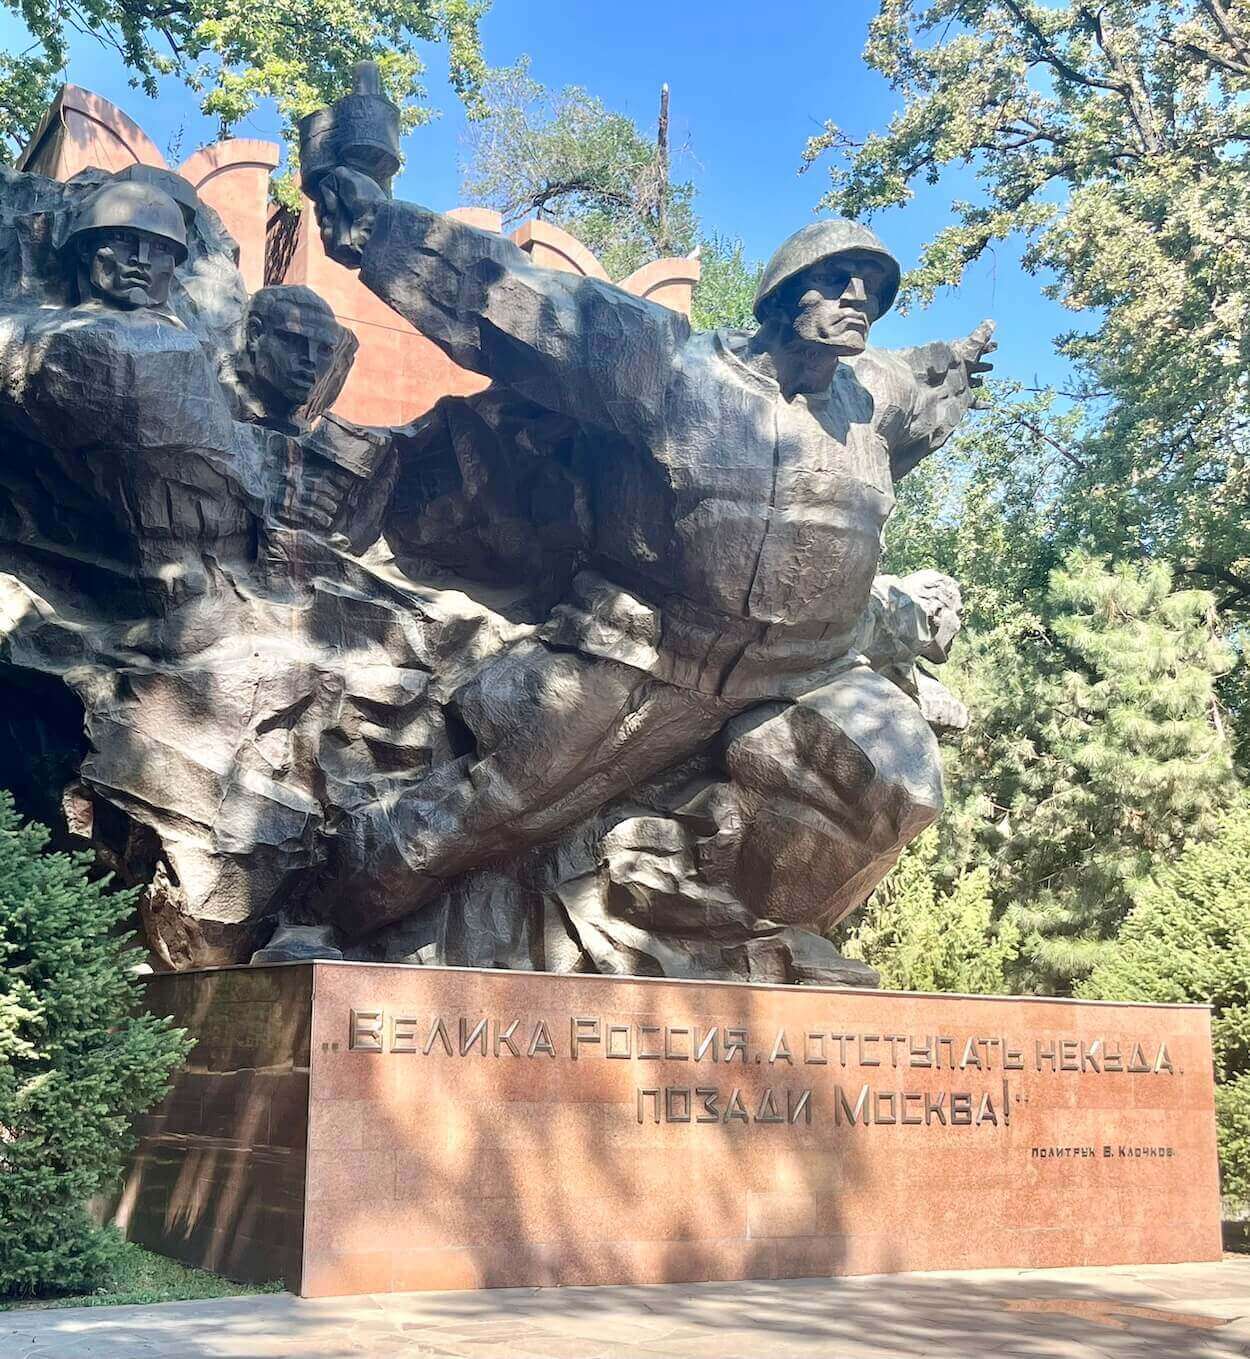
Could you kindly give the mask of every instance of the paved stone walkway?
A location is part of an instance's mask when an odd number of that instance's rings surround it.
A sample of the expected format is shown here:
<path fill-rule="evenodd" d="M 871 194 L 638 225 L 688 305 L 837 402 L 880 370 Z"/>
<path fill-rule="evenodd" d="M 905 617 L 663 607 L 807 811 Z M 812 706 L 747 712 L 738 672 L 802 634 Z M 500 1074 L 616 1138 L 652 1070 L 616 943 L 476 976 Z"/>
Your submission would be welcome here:
<path fill-rule="evenodd" d="M 1060 1271 L 986 1271 L 863 1278 L 669 1286 L 409 1294 L 312 1301 L 281 1295 L 148 1306 L 0 1314 L 0 1359 L 445 1359 L 449 1356 L 513 1359 L 777 1359 L 796 1355 L 835 1359 L 892 1359 L 942 1355 L 942 1359 L 1146 1359 L 1246 1359 L 1250 1354 L 1250 1256 L 1216 1264 Z"/>

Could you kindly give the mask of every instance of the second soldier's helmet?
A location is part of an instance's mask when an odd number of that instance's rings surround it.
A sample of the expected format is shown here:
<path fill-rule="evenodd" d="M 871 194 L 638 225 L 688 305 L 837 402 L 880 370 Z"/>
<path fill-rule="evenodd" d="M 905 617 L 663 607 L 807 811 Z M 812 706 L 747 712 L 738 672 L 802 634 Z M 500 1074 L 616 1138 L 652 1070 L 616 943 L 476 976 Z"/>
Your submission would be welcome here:
<path fill-rule="evenodd" d="M 756 318 L 760 320 L 763 304 L 789 280 L 802 271 L 826 259 L 843 254 L 874 256 L 885 269 L 885 276 L 878 298 L 880 316 L 892 306 L 897 295 L 900 279 L 899 263 L 876 234 L 866 226 L 848 219 L 834 218 L 808 224 L 793 234 L 774 253 L 765 268 L 759 284 L 753 306 Z"/>
<path fill-rule="evenodd" d="M 176 263 L 182 264 L 188 254 L 186 228 L 182 211 L 170 195 L 148 183 L 115 180 L 104 185 L 85 199 L 76 212 L 64 244 L 68 251 L 87 236 L 125 230 L 140 233 L 165 242 L 172 250 Z"/>

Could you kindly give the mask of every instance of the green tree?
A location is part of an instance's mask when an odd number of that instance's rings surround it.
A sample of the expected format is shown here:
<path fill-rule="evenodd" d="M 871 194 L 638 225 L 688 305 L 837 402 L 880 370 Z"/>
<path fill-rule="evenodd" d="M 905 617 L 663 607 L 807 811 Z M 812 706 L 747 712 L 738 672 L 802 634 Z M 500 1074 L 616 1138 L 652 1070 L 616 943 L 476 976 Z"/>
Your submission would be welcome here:
<path fill-rule="evenodd" d="M 933 871 L 938 849 L 936 834 L 931 828 L 907 849 L 897 864 L 862 909 L 849 917 L 834 938 L 843 954 L 866 962 L 880 972 L 882 986 L 901 990 L 954 992 L 971 994 L 1002 993 L 1008 989 L 1008 976 L 1018 950 L 1019 934 L 1010 922 L 995 923 L 988 869 L 981 867 L 961 874 L 948 886 L 940 885 Z"/>
<path fill-rule="evenodd" d="M 745 259 L 742 242 L 703 230 L 694 209 L 695 189 L 689 180 L 673 182 L 668 131 L 668 90 L 663 90 L 655 135 L 647 136 L 630 117 L 611 111 L 586 89 L 570 86 L 554 94 L 530 76 L 528 57 L 513 66 L 493 71 L 482 89 L 483 116 L 470 126 L 462 189 L 465 199 L 495 207 L 510 225 L 533 215 L 563 227 L 596 255 L 611 278 L 619 281 L 652 260 L 699 251 L 702 273 L 692 304 L 692 319 L 698 328 L 754 325 L 751 307 L 761 268 Z"/>
<path fill-rule="evenodd" d="M 699 247 L 701 274 L 692 299 L 691 321 L 697 331 L 721 328 L 754 329 L 756 325 L 753 309 L 755 295 L 763 266 L 745 259 L 743 241 L 714 233 L 704 235 Z"/>
<path fill-rule="evenodd" d="M 1056 496 L 1055 481 L 1068 456 L 1073 414 L 1056 412 L 1051 397 L 1025 395 L 1013 384 L 997 382 L 986 387 L 987 405 L 973 425 L 957 434 L 939 456 L 925 460 L 897 486 L 898 505 L 887 526 L 883 569 L 899 574 L 937 565 L 961 583 L 966 627 L 979 633 L 1038 612 L 1063 549 L 1063 506 Z"/>
<path fill-rule="evenodd" d="M 111 1185 L 131 1144 L 130 1121 L 161 1097 L 172 1069 L 189 1047 L 182 1031 L 137 1010 L 139 984 L 134 970 L 141 956 L 118 927 L 134 908 L 133 893 L 115 892 L 89 877 L 90 856 L 48 853 L 48 830 L 34 823 L 21 824 L 8 794 L 0 793 L 0 1294 L 84 1290 L 95 1285 L 110 1263 L 117 1239 L 89 1223 L 87 1199 Z"/>
<path fill-rule="evenodd" d="M 572 85 L 555 94 L 531 77 L 529 57 L 523 57 L 513 66 L 492 71 L 483 88 L 484 117 L 469 128 L 469 161 L 464 174 L 465 196 L 497 208 L 509 224 L 537 215 L 573 231 L 615 277 L 623 277 L 651 259 L 690 251 L 697 241 L 691 182 L 671 183 L 666 107 L 655 136 L 647 138 L 629 117 L 612 112 L 587 90 Z"/>
<path fill-rule="evenodd" d="M 223 136 L 251 114 L 263 99 L 275 100 L 291 144 L 295 120 L 347 91 L 354 63 L 367 57 L 378 61 L 387 91 L 402 106 L 404 127 L 410 128 L 433 117 L 422 81 L 421 43 L 443 42 L 447 45 L 451 82 L 474 114 L 480 110 L 480 87 L 486 73 L 478 28 L 487 0 L 378 0 L 363 6 L 343 0 L 281 0 L 262 6 L 228 0 L 3 0 L 25 24 L 33 40 L 30 52 L 0 57 L 0 136 L 11 155 L 28 141 L 65 71 L 71 37 L 87 33 L 126 64 L 134 85 L 155 97 L 163 76 L 177 76 L 199 95 L 202 112 L 216 120 Z"/>
<path fill-rule="evenodd" d="M 1208 842 L 1188 845 L 1173 861 L 1160 861 L 1149 879 L 1143 883 L 1110 951 L 1077 990 L 1082 997 L 1111 1000 L 1207 1003 L 1213 1007 L 1212 1040 L 1218 1086 L 1217 1105 L 1224 1192 L 1236 1204 L 1250 1209 L 1250 802 L 1243 795 L 1221 819 L 1217 832 Z"/>
<path fill-rule="evenodd" d="M 1214 694 L 1215 680 L 1228 665 L 1228 651 L 1215 632 L 1211 596 L 1175 588 L 1168 566 L 1111 566 L 1077 551 L 1055 570 L 1036 610 L 1020 609 L 997 626 L 969 633 L 955 652 L 947 679 L 970 708 L 973 723 L 947 753 L 949 807 L 940 827 L 942 849 L 934 870 L 947 883 L 976 864 L 987 864 L 998 917 L 1011 921 L 1023 935 L 1016 981 L 1023 989 L 1066 992 L 1098 962 L 1149 873 L 1190 842 L 1211 836 L 1220 810 L 1235 786 L 1228 739 Z"/>
<path fill-rule="evenodd" d="M 1082 414 L 1078 457 L 1059 471 L 1073 543 L 1116 558 L 1165 558 L 1215 592 L 1222 610 L 1250 615 L 1250 540 L 1244 520 L 1250 481 L 1246 442 L 1250 392 L 1243 378 L 1250 353 L 1250 177 L 1250 10 L 1227 0 L 1157 0 L 1153 3 L 1019 0 L 882 0 L 864 56 L 901 95 L 902 106 L 885 130 L 857 141 L 831 123 L 807 148 L 807 164 L 830 152 L 834 157 L 826 206 L 858 217 L 904 201 L 918 182 L 937 183 L 947 166 L 971 166 L 980 185 L 974 197 L 953 204 L 954 221 L 939 231 L 906 281 L 909 298 L 929 298 L 1000 240 L 1024 238 L 1024 266 L 1051 279 L 1046 289 L 1068 308 L 1097 315 L 1096 325 L 1060 338 L 1059 348 L 1076 366 L 1075 400 Z"/>

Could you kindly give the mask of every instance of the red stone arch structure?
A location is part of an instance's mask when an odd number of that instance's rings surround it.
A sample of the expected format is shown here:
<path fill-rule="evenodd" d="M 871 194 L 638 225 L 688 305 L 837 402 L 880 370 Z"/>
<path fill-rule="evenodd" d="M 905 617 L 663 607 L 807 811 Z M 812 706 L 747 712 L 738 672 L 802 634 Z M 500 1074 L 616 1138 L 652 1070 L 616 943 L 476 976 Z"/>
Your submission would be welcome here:
<path fill-rule="evenodd" d="M 663 258 L 644 265 L 618 284 L 622 289 L 634 295 L 670 308 L 689 316 L 691 308 L 693 291 L 700 277 L 701 265 L 697 256 Z"/>
<path fill-rule="evenodd" d="M 277 145 L 256 139 L 229 139 L 195 151 L 177 170 L 218 214 L 240 247 L 239 265 L 249 291 L 270 283 L 303 283 L 319 292 L 360 341 L 355 364 L 334 409 L 349 419 L 371 425 L 400 425 L 415 419 L 444 395 L 469 394 L 486 386 L 486 380 L 453 364 L 442 352 L 360 284 L 356 276 L 325 257 L 308 202 L 299 218 L 290 248 L 272 252 L 282 263 L 266 278 L 266 241 L 280 219 L 269 208 L 269 180 L 280 159 Z M 114 173 L 136 162 L 169 169 L 164 156 L 139 126 L 110 101 L 73 84 L 62 87 L 17 167 L 64 181 L 90 166 Z M 608 282 L 607 272 L 592 252 L 567 231 L 547 221 L 536 218 L 519 226 L 510 236 L 538 265 Z M 643 267 L 617 286 L 689 316 L 693 289 L 700 275 L 698 258 L 663 259 Z M 502 231 L 499 213 L 484 208 L 460 207 L 450 214 L 484 230 Z"/>
<path fill-rule="evenodd" d="M 609 276 L 593 253 L 567 231 L 543 219 L 532 219 L 523 223 L 512 234 L 511 238 L 520 248 L 528 253 L 536 265 L 610 282 Z"/>
<path fill-rule="evenodd" d="M 50 106 L 34 136 L 17 161 L 17 168 L 64 181 L 84 169 L 94 167 L 114 174 L 135 162 L 168 169 L 164 156 L 136 123 L 108 100 L 76 85 L 66 84 L 59 92 Z"/>
<path fill-rule="evenodd" d="M 280 159 L 277 144 L 257 139 L 229 139 L 198 150 L 180 166 L 178 172 L 194 186 L 203 201 L 215 210 L 240 247 L 239 267 L 250 292 L 265 285 L 265 254 L 270 178 Z"/>

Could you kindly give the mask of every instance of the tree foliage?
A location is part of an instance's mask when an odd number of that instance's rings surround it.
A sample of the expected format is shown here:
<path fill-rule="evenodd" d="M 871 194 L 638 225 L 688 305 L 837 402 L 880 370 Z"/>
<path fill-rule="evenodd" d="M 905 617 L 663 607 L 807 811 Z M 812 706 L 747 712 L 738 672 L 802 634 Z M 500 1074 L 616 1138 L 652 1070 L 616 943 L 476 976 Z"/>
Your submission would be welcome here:
<path fill-rule="evenodd" d="M 1245 1209 L 1250 1208 L 1250 803 L 1243 795 L 1221 819 L 1216 833 L 1208 842 L 1188 845 L 1174 860 L 1160 860 L 1140 890 L 1118 936 L 1117 945 L 1079 987 L 1078 994 L 1093 999 L 1204 1003 L 1213 1006 L 1212 1038 L 1218 1088 L 1217 1107 L 1225 1194 Z"/>
<path fill-rule="evenodd" d="M 645 137 L 631 118 L 608 110 L 601 100 L 577 85 L 553 93 L 529 75 L 530 61 L 524 56 L 514 66 L 493 71 L 482 90 L 486 114 L 469 132 L 470 159 L 464 175 L 464 194 L 498 209 L 510 225 L 530 216 L 543 217 L 569 229 L 576 225 L 578 238 L 597 254 L 613 276 L 623 276 L 651 259 L 689 251 L 695 245 L 694 188 L 690 182 L 671 183 L 668 150 L 658 137 Z"/>
<path fill-rule="evenodd" d="M 1011 621 L 1026 627 L 1041 608 L 1051 572 L 1070 547 L 1063 505 L 1056 492 L 1056 480 L 1065 464 L 1073 414 L 1055 411 L 1050 395 L 1027 395 L 1009 383 L 997 382 L 986 386 L 986 404 L 973 425 L 958 433 L 939 456 L 925 460 L 896 487 L 897 507 L 887 526 L 883 569 L 900 575 L 936 565 L 961 582 L 965 625 L 981 633 Z"/>
<path fill-rule="evenodd" d="M 932 868 L 940 892 L 979 866 L 988 869 L 995 919 L 1010 921 L 1022 934 L 1012 981 L 1020 989 L 1065 993 L 1098 962 L 1151 870 L 1191 841 L 1208 837 L 1235 783 L 1227 734 L 1214 694 L 1215 680 L 1228 663 L 1227 651 L 1214 630 L 1210 595 L 1175 588 L 1168 566 L 1113 566 L 1076 551 L 1051 572 L 1043 591 L 1030 591 L 1027 537 L 1019 561 L 1000 564 L 973 605 L 981 614 L 957 647 L 946 678 L 970 709 L 973 724 L 946 751 L 948 803 Z M 1009 541 L 988 510 L 981 559 Z M 950 557 L 938 550 L 938 565 L 951 570 Z"/>
<path fill-rule="evenodd" d="M 886 130 L 856 142 L 832 123 L 807 146 L 807 163 L 833 152 L 832 184 L 823 202 L 836 210 L 860 216 L 906 200 L 916 182 L 937 183 L 947 166 L 972 166 L 980 187 L 977 199 L 953 204 L 954 221 L 939 231 L 905 283 L 913 301 L 959 281 L 967 265 L 1001 240 L 1023 236 L 1025 266 L 1051 279 L 1046 289 L 1070 309 L 1095 315 L 1093 326 L 1060 338 L 1059 348 L 1077 367 L 1075 398 L 1082 412 L 1079 455 L 1059 472 L 1074 533 L 1087 548 L 1116 557 L 1163 556 L 1216 591 L 1222 607 L 1250 614 L 1250 545 L 1245 529 L 1250 473 L 1247 457 L 1247 361 L 1250 356 L 1250 150 L 1250 11 L 1227 0 L 1157 0 L 1153 3 L 1017 0 L 882 0 L 864 55 L 902 96 L 902 107 Z"/>
<path fill-rule="evenodd" d="M 984 866 L 960 873 L 950 885 L 939 884 L 933 870 L 938 851 L 937 833 L 930 829 L 911 845 L 862 910 L 850 917 L 835 938 L 845 956 L 866 961 L 880 972 L 882 987 L 905 990 L 970 993 L 1002 993 L 1008 989 L 1008 976 L 1019 946 L 1019 933 L 1010 922 L 995 922 L 988 870 Z"/>
<path fill-rule="evenodd" d="M 242 0 L 4 0 L 9 9 L 24 22 L 33 39 L 33 50 L 0 58 L 0 133 L 11 152 L 20 149 L 34 131 L 65 69 L 71 40 L 88 34 L 123 61 L 135 85 L 155 97 L 162 76 L 177 76 L 199 95 L 202 112 L 216 120 L 224 137 L 266 99 L 275 100 L 291 142 L 295 120 L 349 90 L 353 64 L 367 57 L 378 61 L 387 92 L 401 105 L 407 129 L 429 119 L 419 44 L 443 41 L 447 45 L 451 82 L 473 113 L 478 111 L 481 85 L 486 73 L 478 29 L 487 0 L 377 0 L 365 6 L 342 0 L 279 0 L 261 7 Z"/>
<path fill-rule="evenodd" d="M 133 893 L 113 892 L 88 876 L 90 856 L 46 852 L 48 833 L 41 825 L 20 823 L 9 795 L 0 792 L 0 1294 L 83 1290 L 93 1286 L 109 1265 L 116 1239 L 91 1225 L 86 1214 L 87 1199 L 110 1186 L 131 1143 L 130 1121 L 158 1099 L 187 1047 L 183 1032 L 149 1015 L 137 1015 L 138 984 L 134 969 L 141 957 L 118 927 L 133 908 Z"/>
<path fill-rule="evenodd" d="M 470 127 L 462 191 L 467 200 L 495 207 L 509 225 L 535 215 L 569 231 L 598 257 L 611 278 L 619 281 L 652 260 L 699 251 L 703 271 L 693 299 L 692 319 L 698 328 L 754 325 L 751 307 L 761 267 L 746 260 L 741 241 L 703 230 L 695 210 L 695 188 L 689 180 L 674 181 L 663 111 L 657 135 L 647 136 L 630 117 L 610 111 L 596 96 L 575 85 L 553 93 L 530 76 L 527 57 L 513 66 L 492 72 L 483 89 L 484 116 Z"/>

